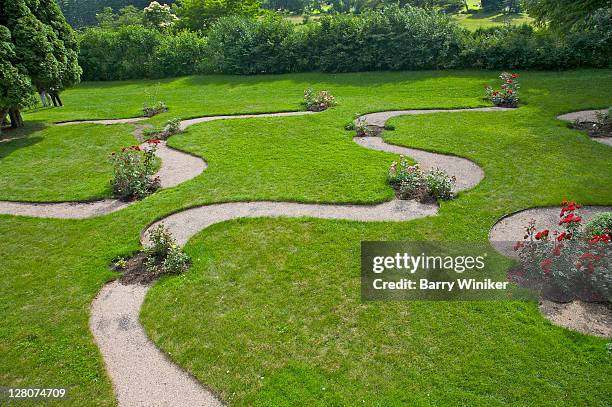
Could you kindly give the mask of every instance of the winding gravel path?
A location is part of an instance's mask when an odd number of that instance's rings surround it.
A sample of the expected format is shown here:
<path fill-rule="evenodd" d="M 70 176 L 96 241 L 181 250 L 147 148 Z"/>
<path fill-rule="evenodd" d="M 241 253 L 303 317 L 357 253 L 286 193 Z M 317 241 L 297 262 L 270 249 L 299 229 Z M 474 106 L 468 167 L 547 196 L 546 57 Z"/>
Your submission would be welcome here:
<path fill-rule="evenodd" d="M 600 109 L 596 110 L 590 110 L 574 112 L 569 113 L 558 116 L 557 118 L 564 121 L 571 122 L 595 122 L 597 119 L 597 113 L 603 113 L 607 111 L 607 109 Z M 610 146 L 612 146 L 612 137 L 591 137 L 591 139 L 597 142 Z"/>
<path fill-rule="evenodd" d="M 188 406 L 217 406 L 222 404 L 213 394 L 173 362 L 150 341 L 139 321 L 140 308 L 150 285 L 123 285 L 116 281 L 104 286 L 91 306 L 90 328 L 99 347 L 115 389 L 120 406 L 161 406 L 165 405 Z M 308 217 L 362 221 L 403 221 L 434 215 L 438 212 L 438 204 L 424 204 L 413 201 L 393 200 L 379 205 L 336 205 L 257 201 L 214 204 L 187 209 L 170 215 L 150 225 L 141 233 L 141 243 L 147 245 L 150 228 L 162 223 L 167 226 L 182 246 L 197 233 L 214 224 L 241 217 Z M 354 141 L 365 148 L 410 156 L 426 169 L 438 167 L 457 177 L 456 191 L 468 189 L 479 183 L 484 176 L 482 169 L 468 159 L 386 144 L 381 137 L 354 137 Z M 87 217 L 122 209 L 126 204 L 108 200 L 90 203 L 31 204 L 0 201 L 0 213 L 25 214 L 29 216 L 60 217 Z M 172 149 L 162 142 L 157 152 L 162 160 L 162 168 L 159 173 L 164 187 L 171 187 L 194 177 L 206 169 L 206 162 L 197 157 Z M 515 240 L 517 228 L 523 227 L 524 218 L 536 214 L 540 220 L 552 217 L 553 207 L 526 211 L 502 219 L 491 231 L 491 240 Z M 408 110 L 374 113 L 363 116 L 367 125 L 382 127 L 389 118 L 404 115 L 474 111 L 503 111 L 509 109 L 497 108 L 443 110 Z M 304 115 L 312 112 L 288 112 L 273 114 L 203 117 L 181 121 L 181 130 L 198 123 L 231 118 L 276 117 Z M 137 122 L 143 118 L 102 121 L 103 124 Z M 72 210 L 73 216 L 56 216 L 65 214 Z M 597 209 L 585 208 L 584 212 Z"/>
<path fill-rule="evenodd" d="M 112 199 L 108 199 L 90 202 L 68 202 L 46 203 L 10 201 L 0 201 L 0 214 L 35 217 L 69 219 L 81 219 L 109 214 L 129 206 L 132 202 L 128 203 Z M 161 166 L 156 175 L 160 177 L 162 188 L 174 187 L 195 177 L 202 173 L 207 167 L 206 161 L 201 158 L 179 150 L 174 149 L 168 146 L 165 140 L 158 144 L 156 154 L 161 160 Z M 218 120 L 255 118 L 262 117 L 281 117 L 306 115 L 314 113 L 307 111 L 237 115 L 209 116 L 185 120 L 180 122 L 180 129 L 184 130 L 194 124 Z M 134 123 L 149 119 L 146 117 L 104 120 L 86 120 L 62 122 L 55 124 L 62 126 L 86 123 L 106 125 Z M 142 142 L 142 131 L 144 126 L 136 126 L 134 135 Z"/>
<path fill-rule="evenodd" d="M 139 397 L 138 390 L 128 397 L 121 389 L 152 389 L 147 401 L 151 405 L 163 405 L 163 399 L 155 399 L 155 394 L 163 394 L 163 389 L 150 377 L 162 377 L 182 394 L 181 405 L 213 405 L 218 400 L 203 388 L 194 388 L 183 372 L 167 359 L 148 338 L 137 320 L 143 299 L 150 286 L 141 286 L 136 290 L 138 299 L 134 299 L 134 290 L 113 282 L 105 287 L 92 305 L 91 329 L 99 346 L 118 394 L 120 405 L 128 405 Z M 285 202 L 269 202 L 263 201 L 214 204 L 192 208 L 173 214 L 150 225 L 141 233 L 141 241 L 144 247 L 148 244 L 148 236 L 150 229 L 161 223 L 170 229 L 179 244 L 184 245 L 192 236 L 211 225 L 233 219 L 247 217 L 308 217 L 362 221 L 403 221 L 435 215 L 438 209 L 437 204 L 425 204 L 414 201 L 394 200 L 377 205 L 354 205 L 308 204 Z M 440 167 L 464 180 L 458 185 L 457 190 L 473 187 L 481 180 L 484 174 L 477 165 L 466 159 L 385 144 L 380 137 L 354 138 L 358 144 L 367 148 L 399 154 L 409 155 L 419 161 L 424 168 Z M 371 126 L 384 125 L 378 114 L 365 116 L 366 122 Z M 213 120 L 206 116 L 183 124 L 188 125 Z M 388 118 L 416 111 L 386 112 Z M 110 312 L 118 307 L 114 304 L 127 304 L 125 312 Z M 116 349 L 131 349 L 134 343 L 138 344 L 139 351 L 119 352 Z M 282 113 L 281 116 L 291 116 L 297 113 Z M 440 111 L 419 112 L 414 114 L 435 113 Z M 477 109 L 479 111 L 500 110 L 501 109 Z M 125 324 L 126 318 L 135 324 Z"/>

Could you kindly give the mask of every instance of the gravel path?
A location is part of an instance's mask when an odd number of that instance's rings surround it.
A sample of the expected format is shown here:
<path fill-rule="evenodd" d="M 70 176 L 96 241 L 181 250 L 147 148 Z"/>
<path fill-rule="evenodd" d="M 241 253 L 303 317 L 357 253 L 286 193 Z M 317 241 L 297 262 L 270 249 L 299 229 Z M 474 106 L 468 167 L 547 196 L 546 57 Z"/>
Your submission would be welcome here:
<path fill-rule="evenodd" d="M 552 231 L 558 229 L 560 207 L 544 207 L 542 208 L 534 208 L 525 210 L 512 214 L 501 219 L 494 225 L 489 234 L 489 238 L 495 248 L 503 254 L 512 257 L 516 257 L 513 248 L 514 244 L 524 236 L 525 232 L 525 228 L 531 219 L 536 221 L 535 227 L 539 230 L 548 229 Z M 612 211 L 612 206 L 585 206 L 578 211 L 583 219 L 584 224 L 595 215 L 599 213 Z"/>
<path fill-rule="evenodd" d="M 590 110 L 574 112 L 569 113 L 558 116 L 557 118 L 564 121 L 571 122 L 595 122 L 597 119 L 596 113 L 603 113 L 607 111 L 607 109 L 600 109 L 598 110 Z M 597 142 L 610 146 L 612 146 L 612 137 L 591 137 L 591 139 Z"/>
<path fill-rule="evenodd" d="M 72 202 L 42 203 L 7 201 L 0 201 L 0 214 L 48 218 L 71 219 L 80 219 L 104 215 L 124 208 L 134 202 L 127 203 L 116 200 L 102 200 L 90 202 Z M 201 158 L 172 148 L 167 145 L 166 141 L 162 141 L 158 146 L 156 154 L 161 160 L 161 166 L 156 175 L 160 177 L 162 189 L 176 186 L 197 176 L 207 169 L 207 162 Z M 228 119 L 238 119 L 264 117 L 282 117 L 307 115 L 315 112 L 303 111 L 296 112 L 215 116 L 196 118 L 182 121 L 180 127 L 182 131 L 192 125 L 205 122 Z M 102 120 L 85 120 L 56 123 L 60 126 L 87 123 L 106 125 L 133 123 L 148 119 L 144 117 L 137 118 Z M 143 129 L 150 126 L 141 125 L 134 130 L 134 134 L 141 142 Z"/>
<path fill-rule="evenodd" d="M 90 328 L 103 355 L 107 370 L 112 380 L 119 406 L 222 406 L 211 392 L 206 389 L 195 379 L 171 361 L 149 340 L 139 321 L 139 311 L 149 286 L 135 285 L 123 285 L 116 281 L 105 285 L 91 305 Z"/>

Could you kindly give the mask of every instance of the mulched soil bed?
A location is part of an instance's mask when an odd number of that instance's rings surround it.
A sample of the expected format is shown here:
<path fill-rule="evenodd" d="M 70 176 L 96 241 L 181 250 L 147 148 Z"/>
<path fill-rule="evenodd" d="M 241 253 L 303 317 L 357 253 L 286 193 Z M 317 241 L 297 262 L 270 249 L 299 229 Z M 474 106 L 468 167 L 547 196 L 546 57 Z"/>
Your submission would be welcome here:
<path fill-rule="evenodd" d="M 589 136 L 594 138 L 601 137 L 612 137 L 612 126 L 608 126 L 602 127 L 597 124 L 598 123 L 585 121 L 583 122 L 578 122 L 573 124 L 572 127 L 578 130 L 585 131 Z"/>
<path fill-rule="evenodd" d="M 539 308 L 543 315 L 554 324 L 560 326 L 587 334 L 605 337 L 612 338 L 612 305 L 609 303 L 588 303 L 580 301 L 575 301 L 567 303 L 557 303 L 543 299 L 540 303 Z"/>
<path fill-rule="evenodd" d="M 125 268 L 112 267 L 114 271 L 123 272 L 122 276 L 119 278 L 119 282 L 124 285 L 137 284 L 147 285 L 156 280 L 163 274 L 159 271 L 155 272 L 151 272 L 147 270 L 146 265 L 147 256 L 142 252 L 137 252 L 131 257 L 127 259 Z"/>

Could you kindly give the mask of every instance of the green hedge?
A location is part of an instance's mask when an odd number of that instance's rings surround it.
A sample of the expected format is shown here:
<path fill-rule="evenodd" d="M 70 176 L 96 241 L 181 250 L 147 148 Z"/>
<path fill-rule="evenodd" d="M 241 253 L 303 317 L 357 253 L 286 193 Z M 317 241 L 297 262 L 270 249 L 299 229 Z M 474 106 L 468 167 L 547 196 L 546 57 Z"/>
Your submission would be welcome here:
<path fill-rule="evenodd" d="M 466 68 L 503 69 L 567 69 L 579 67 L 612 67 L 612 24 L 608 15 L 601 15 L 590 29 L 560 37 L 546 31 L 538 31 L 527 25 L 482 29 L 472 32 L 462 29 L 448 16 L 424 9 L 391 7 L 380 11 L 372 11 L 357 15 L 333 15 L 302 25 L 294 25 L 283 19 L 271 17 L 258 20 L 235 16 L 219 19 L 202 38 L 193 32 L 164 33 L 138 26 L 123 27 L 115 31 L 97 28 L 86 29 L 80 36 L 81 51 L 80 62 L 85 80 L 109 80 L 135 78 L 153 78 L 205 73 L 250 74 L 317 71 L 332 72 Z"/>

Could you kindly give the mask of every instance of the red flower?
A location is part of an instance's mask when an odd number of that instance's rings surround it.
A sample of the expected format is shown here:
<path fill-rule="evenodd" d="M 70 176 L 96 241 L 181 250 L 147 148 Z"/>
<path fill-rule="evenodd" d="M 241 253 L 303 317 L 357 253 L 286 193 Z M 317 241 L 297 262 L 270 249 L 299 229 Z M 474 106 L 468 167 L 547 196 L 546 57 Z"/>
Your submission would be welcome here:
<path fill-rule="evenodd" d="M 554 256 L 560 256 L 561 252 L 561 247 L 564 245 L 560 244 L 557 244 L 559 245 L 556 245 L 553 252 Z"/>
<path fill-rule="evenodd" d="M 553 262 L 552 261 L 551 259 L 544 259 L 540 264 L 540 266 L 542 270 L 545 274 L 549 273 Z"/>
<path fill-rule="evenodd" d="M 521 241 L 517 241 L 514 247 L 514 251 L 518 251 L 520 248 L 524 247 L 524 243 Z"/>
<path fill-rule="evenodd" d="M 510 76 L 513 78 L 518 78 L 519 75 L 515 73 L 514 73 Z"/>

